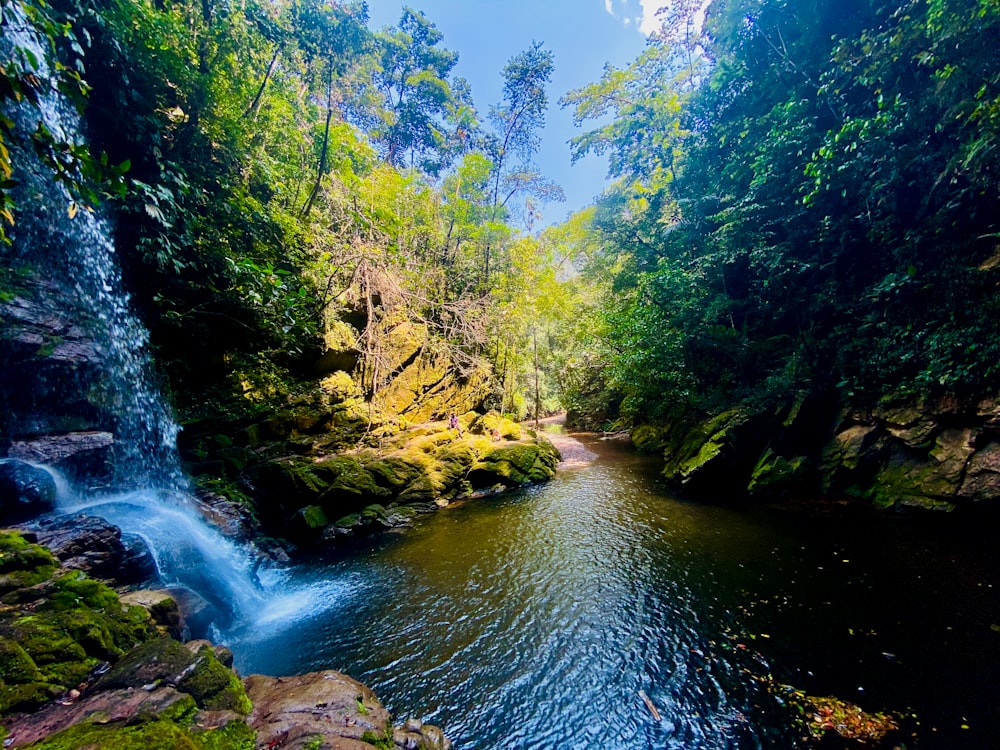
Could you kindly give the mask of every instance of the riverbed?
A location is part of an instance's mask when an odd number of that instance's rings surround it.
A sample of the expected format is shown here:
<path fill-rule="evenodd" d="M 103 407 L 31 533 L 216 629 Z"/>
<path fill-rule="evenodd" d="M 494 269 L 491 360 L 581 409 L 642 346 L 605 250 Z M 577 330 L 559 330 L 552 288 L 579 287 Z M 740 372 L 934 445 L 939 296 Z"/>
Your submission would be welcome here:
<path fill-rule="evenodd" d="M 291 606 L 230 637 L 240 671 L 282 675 L 326 668 L 340 669 L 371 686 L 395 715 L 413 714 L 443 727 L 459 749 L 590 748 L 633 750 L 644 748 L 792 748 L 801 746 L 801 733 L 791 728 L 770 685 L 781 684 L 899 715 L 907 748 L 995 748 L 1000 680 L 1000 560 L 992 539 L 993 519 L 884 513 L 840 504 L 803 502 L 751 506 L 691 503 L 669 492 L 658 479 L 656 460 L 635 454 L 626 442 L 579 435 L 576 443 L 561 439 L 567 459 L 556 479 L 545 485 L 469 502 L 420 519 L 413 528 L 364 541 L 298 569 L 286 588 L 307 593 L 309 606 Z"/>

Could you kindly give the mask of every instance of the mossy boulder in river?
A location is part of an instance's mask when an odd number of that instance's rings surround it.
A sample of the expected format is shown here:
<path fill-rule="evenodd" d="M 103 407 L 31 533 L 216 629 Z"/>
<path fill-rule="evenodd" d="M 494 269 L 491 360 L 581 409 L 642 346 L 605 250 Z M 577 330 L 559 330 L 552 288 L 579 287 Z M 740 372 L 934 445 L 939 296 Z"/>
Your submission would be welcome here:
<path fill-rule="evenodd" d="M 560 456 L 549 440 L 499 417 L 492 422 L 471 412 L 460 419 L 460 430 L 449 428 L 446 422 L 429 423 L 403 430 L 380 441 L 380 446 L 332 456 L 310 454 L 287 456 L 262 464 L 254 473 L 251 480 L 258 495 L 260 515 L 274 530 L 300 541 L 317 542 L 368 529 L 386 528 L 410 522 L 415 513 L 428 511 L 479 490 L 495 487 L 509 488 L 548 480 L 553 476 Z M 503 439 L 506 434 L 520 439 Z"/>

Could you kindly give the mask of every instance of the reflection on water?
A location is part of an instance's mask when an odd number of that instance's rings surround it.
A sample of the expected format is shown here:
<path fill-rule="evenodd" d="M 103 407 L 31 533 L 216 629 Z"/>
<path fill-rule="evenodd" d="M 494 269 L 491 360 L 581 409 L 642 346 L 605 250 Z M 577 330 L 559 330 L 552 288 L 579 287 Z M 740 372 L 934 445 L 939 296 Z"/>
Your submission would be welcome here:
<path fill-rule="evenodd" d="M 633 456 L 621 444 L 592 442 L 582 450 L 599 454 L 600 460 L 572 465 L 550 484 L 453 508 L 426 519 L 409 531 L 373 541 L 352 554 L 302 571 L 295 590 L 314 592 L 315 608 L 290 607 L 297 619 L 249 629 L 233 642 L 242 671 L 284 674 L 323 668 L 340 669 L 370 685 L 396 714 L 423 711 L 421 718 L 443 726 L 459 748 L 792 748 L 797 742 L 754 677 L 768 673 L 817 695 L 833 694 L 869 709 L 919 713 L 918 739 L 907 738 L 910 748 L 991 748 L 999 635 L 989 625 L 1000 621 L 993 548 L 965 532 L 957 549 L 937 530 L 905 519 L 808 511 L 739 510 L 684 503 L 672 498 L 657 484 L 649 462 Z M 657 722 L 638 695 L 644 690 L 661 714 Z"/>

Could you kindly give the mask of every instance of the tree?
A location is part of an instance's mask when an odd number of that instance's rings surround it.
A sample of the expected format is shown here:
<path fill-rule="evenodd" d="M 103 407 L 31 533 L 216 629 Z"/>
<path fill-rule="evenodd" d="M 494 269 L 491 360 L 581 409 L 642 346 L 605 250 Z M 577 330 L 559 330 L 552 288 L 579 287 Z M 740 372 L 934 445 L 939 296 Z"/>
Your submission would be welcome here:
<path fill-rule="evenodd" d="M 539 132 L 543 126 L 548 103 L 545 87 L 551 77 L 554 67 L 554 55 L 535 41 L 528 49 L 512 57 L 502 71 L 504 82 L 501 102 L 491 107 L 489 118 L 496 130 L 494 137 L 487 147 L 494 165 L 491 205 L 491 223 L 501 221 L 506 204 L 515 194 L 522 192 L 548 200 L 564 200 L 561 188 L 539 175 L 531 162 L 540 145 Z M 488 286 L 490 278 L 493 244 L 488 240 L 485 247 L 483 278 Z"/>
<path fill-rule="evenodd" d="M 386 29 L 376 37 L 378 48 L 372 82 L 383 97 L 372 127 L 372 135 L 387 162 L 395 166 L 419 167 L 431 174 L 437 174 L 447 165 L 454 147 L 449 141 L 457 137 L 455 132 L 447 132 L 452 125 L 448 120 L 461 106 L 470 106 L 467 87 L 460 79 L 454 89 L 449 81 L 453 69 L 458 60 L 458 54 L 438 46 L 444 37 L 424 14 L 409 7 L 404 7 L 398 29 Z"/>

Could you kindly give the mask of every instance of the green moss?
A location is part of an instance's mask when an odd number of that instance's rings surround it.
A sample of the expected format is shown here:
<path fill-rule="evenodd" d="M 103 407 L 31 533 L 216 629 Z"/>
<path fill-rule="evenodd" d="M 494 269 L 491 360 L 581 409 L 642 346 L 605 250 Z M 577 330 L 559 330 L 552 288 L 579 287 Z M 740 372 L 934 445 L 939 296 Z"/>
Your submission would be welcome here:
<path fill-rule="evenodd" d="M 114 748 L 114 750 L 199 750 L 205 746 L 198 743 L 187 730 L 170 721 L 156 720 L 133 726 L 86 724 L 76 725 L 54 735 L 33 746 L 33 750 L 89 750 L 93 748 Z"/>
<path fill-rule="evenodd" d="M 632 430 L 630 435 L 633 445 L 640 451 L 647 453 L 657 453 L 663 450 L 667 442 L 664 428 L 651 425 L 639 425 Z"/>
<path fill-rule="evenodd" d="M 328 524 L 328 520 L 323 508 L 313 505 L 302 508 L 300 512 L 303 520 L 308 527 L 315 530 L 325 528 Z"/>
<path fill-rule="evenodd" d="M 219 661 L 210 647 L 204 646 L 198 651 L 196 664 L 178 684 L 178 688 L 192 695 L 200 707 L 209 710 L 230 710 L 246 715 L 253 708 L 241 682 L 235 673 L 226 667 Z"/>
<path fill-rule="evenodd" d="M 379 750 L 394 750 L 393 734 L 391 727 L 387 726 L 381 734 L 371 730 L 367 730 L 362 734 L 361 741 L 373 746 Z"/>
<path fill-rule="evenodd" d="M 32 659 L 42 674 L 44 681 L 67 686 L 83 680 L 89 672 L 99 661 L 95 658 L 89 658 L 83 647 L 53 621 L 42 614 L 34 614 L 17 618 L 11 626 L 15 637 Z"/>
<path fill-rule="evenodd" d="M 762 455 L 753 471 L 747 488 L 750 493 L 755 495 L 768 494 L 780 494 L 795 488 L 802 482 L 808 469 L 808 462 L 805 457 L 799 456 L 788 459 L 774 453 L 771 449 L 767 449 Z"/>
<path fill-rule="evenodd" d="M 0 597 L 19 588 L 34 586 L 54 576 L 57 564 L 52 554 L 42 546 L 30 543 L 16 532 L 0 531 Z"/>
<path fill-rule="evenodd" d="M 63 692 L 63 687 L 40 681 L 13 685 L 6 685 L 0 684 L 0 715 L 4 715 L 18 711 L 31 711 L 37 709 Z"/>
<path fill-rule="evenodd" d="M 256 732 L 245 723 L 240 721 L 229 722 L 226 726 L 217 729 L 201 732 L 192 732 L 193 738 L 201 750 L 252 750 L 255 746 Z"/>
<path fill-rule="evenodd" d="M 13 684 L 22 684 L 37 681 L 41 678 L 41 674 L 31 657 L 19 644 L 7 638 L 0 638 L 0 683 Z"/>

